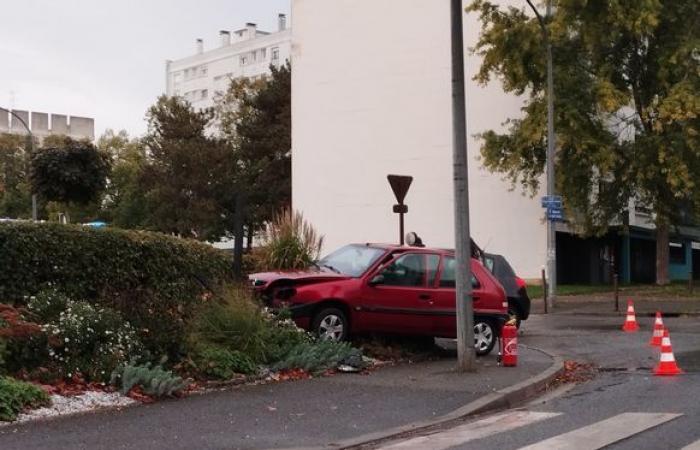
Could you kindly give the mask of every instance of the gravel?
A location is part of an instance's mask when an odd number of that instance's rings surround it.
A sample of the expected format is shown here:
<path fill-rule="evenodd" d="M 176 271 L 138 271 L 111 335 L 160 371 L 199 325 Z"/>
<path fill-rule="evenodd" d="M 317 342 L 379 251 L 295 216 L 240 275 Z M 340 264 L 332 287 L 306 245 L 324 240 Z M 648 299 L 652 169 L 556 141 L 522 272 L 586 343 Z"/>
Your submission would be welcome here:
<path fill-rule="evenodd" d="M 51 395 L 52 404 L 48 407 L 43 407 L 20 414 L 15 422 L 0 422 L 0 427 L 25 422 L 91 411 L 104 408 L 117 408 L 131 405 L 138 402 L 130 398 L 115 392 L 88 391 L 82 394 L 68 397 L 57 395 Z"/>

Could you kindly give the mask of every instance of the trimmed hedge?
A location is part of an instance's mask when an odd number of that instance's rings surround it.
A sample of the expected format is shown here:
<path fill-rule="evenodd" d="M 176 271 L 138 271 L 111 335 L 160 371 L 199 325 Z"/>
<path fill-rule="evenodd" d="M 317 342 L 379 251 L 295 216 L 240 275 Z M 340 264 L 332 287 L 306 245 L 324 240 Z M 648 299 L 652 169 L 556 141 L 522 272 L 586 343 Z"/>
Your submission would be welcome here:
<path fill-rule="evenodd" d="M 17 304 L 25 304 L 28 298 L 47 288 L 54 288 L 77 300 L 84 300 L 116 309 L 137 328 L 140 337 L 148 349 L 156 353 L 178 353 L 183 342 L 185 322 L 210 291 L 231 278 L 231 261 L 227 254 L 206 244 L 151 232 L 131 231 L 107 228 L 96 229 L 74 225 L 22 223 L 2 223 L 0 227 L 0 299 Z"/>

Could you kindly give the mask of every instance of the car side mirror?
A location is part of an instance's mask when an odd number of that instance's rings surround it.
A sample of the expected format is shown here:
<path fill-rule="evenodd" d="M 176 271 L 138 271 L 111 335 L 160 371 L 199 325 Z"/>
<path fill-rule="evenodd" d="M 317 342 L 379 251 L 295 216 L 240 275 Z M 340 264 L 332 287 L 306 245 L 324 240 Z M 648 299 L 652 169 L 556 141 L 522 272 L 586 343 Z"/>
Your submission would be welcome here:
<path fill-rule="evenodd" d="M 369 285 L 372 286 L 376 286 L 384 283 L 385 280 L 383 275 L 381 274 L 377 274 L 369 281 Z"/>

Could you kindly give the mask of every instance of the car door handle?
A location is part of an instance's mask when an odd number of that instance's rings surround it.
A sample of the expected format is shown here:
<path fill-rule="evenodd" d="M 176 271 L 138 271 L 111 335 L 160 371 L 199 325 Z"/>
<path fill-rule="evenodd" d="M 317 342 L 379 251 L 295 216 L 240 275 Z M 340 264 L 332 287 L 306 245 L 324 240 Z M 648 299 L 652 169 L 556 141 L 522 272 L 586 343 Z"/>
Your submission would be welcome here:
<path fill-rule="evenodd" d="M 417 297 L 421 300 L 431 300 L 432 298 L 432 296 L 428 294 L 421 294 Z"/>

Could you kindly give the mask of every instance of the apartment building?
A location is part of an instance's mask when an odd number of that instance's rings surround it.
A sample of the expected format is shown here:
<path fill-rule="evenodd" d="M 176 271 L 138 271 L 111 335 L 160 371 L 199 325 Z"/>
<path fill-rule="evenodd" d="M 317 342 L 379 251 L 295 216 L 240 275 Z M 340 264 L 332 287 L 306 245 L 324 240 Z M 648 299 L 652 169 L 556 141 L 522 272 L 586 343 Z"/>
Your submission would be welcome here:
<path fill-rule="evenodd" d="M 247 23 L 243 28 L 233 31 L 223 30 L 219 32 L 220 41 L 215 48 L 205 49 L 205 44 L 202 39 L 195 40 L 195 53 L 182 59 L 166 61 L 166 94 L 181 96 L 198 108 L 212 107 L 217 94 L 224 93 L 230 80 L 239 77 L 259 77 L 269 73 L 270 65 L 279 66 L 289 59 L 291 47 L 291 31 L 287 26 L 287 16 L 279 13 L 277 32 L 260 31 L 255 23 Z"/>

